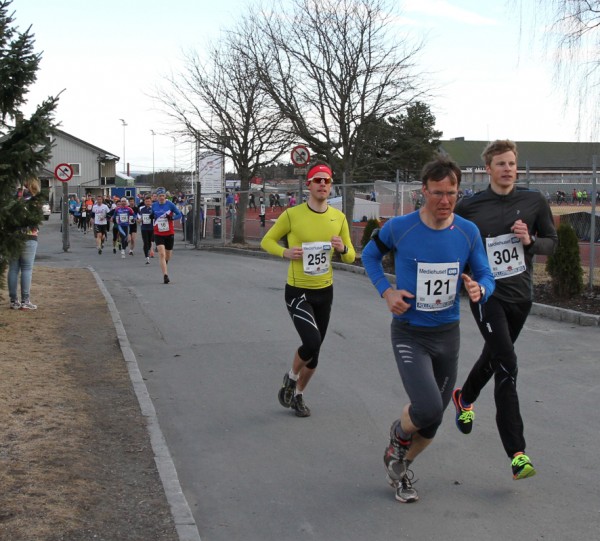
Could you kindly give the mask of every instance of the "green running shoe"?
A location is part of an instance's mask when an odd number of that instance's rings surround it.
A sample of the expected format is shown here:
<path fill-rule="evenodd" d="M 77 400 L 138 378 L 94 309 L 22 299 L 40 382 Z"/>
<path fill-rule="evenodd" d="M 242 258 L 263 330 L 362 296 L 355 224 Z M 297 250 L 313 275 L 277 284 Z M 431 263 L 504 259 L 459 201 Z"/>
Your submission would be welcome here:
<path fill-rule="evenodd" d="M 536 471 L 528 456 L 522 453 L 515 456 L 512 461 L 512 465 L 513 479 L 518 480 L 528 478 L 534 476 L 536 473 Z"/>

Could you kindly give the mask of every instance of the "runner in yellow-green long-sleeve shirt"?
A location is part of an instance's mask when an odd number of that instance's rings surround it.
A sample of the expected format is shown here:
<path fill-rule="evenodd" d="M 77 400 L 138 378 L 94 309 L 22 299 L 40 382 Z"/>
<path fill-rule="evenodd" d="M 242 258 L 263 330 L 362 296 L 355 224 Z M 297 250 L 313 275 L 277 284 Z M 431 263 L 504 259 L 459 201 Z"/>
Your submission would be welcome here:
<path fill-rule="evenodd" d="M 333 251 L 339 252 L 344 263 L 352 263 L 355 258 L 355 251 L 351 241 L 349 225 L 344 214 L 327 203 L 332 184 L 332 170 L 327 164 L 319 163 L 309 169 L 307 179 L 309 195 L 306 203 L 286 209 L 263 238 L 260 246 L 267 252 L 290 260 L 285 291 L 285 299 L 288 311 L 303 344 L 295 352 L 291 370 L 285 374 L 278 398 L 281 405 L 287 408 L 292 407 L 297 417 L 308 417 L 311 413 L 304 401 L 303 394 L 318 364 L 319 354 L 328 326 L 333 298 L 333 273 L 331 258 Z M 286 236 L 288 248 L 278 244 Z"/>

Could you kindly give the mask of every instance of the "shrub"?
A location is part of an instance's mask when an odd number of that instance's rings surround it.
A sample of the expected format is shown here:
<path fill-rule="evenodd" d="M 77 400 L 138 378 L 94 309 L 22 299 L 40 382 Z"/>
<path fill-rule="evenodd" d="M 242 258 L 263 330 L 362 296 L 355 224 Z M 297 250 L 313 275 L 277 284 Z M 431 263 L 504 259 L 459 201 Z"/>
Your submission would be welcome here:
<path fill-rule="evenodd" d="M 567 223 L 561 223 L 557 229 L 558 239 L 558 245 L 554 253 L 547 259 L 546 269 L 551 277 L 552 289 L 555 294 L 562 298 L 567 298 L 571 296 L 580 294 L 584 291 L 583 276 L 578 241 L 575 231 L 571 225 Z"/>
<path fill-rule="evenodd" d="M 382 225 L 379 220 L 375 219 L 369 219 L 366 224 L 361 242 L 362 248 L 366 246 L 369 241 L 374 230 L 378 228 Z M 395 263 L 393 255 L 393 251 L 383 256 L 382 261 L 383 268 L 386 273 L 395 274 Z"/>
<path fill-rule="evenodd" d="M 380 222 L 376 219 L 369 219 L 366 224 L 364 229 L 362 238 L 361 245 L 363 249 L 369 241 L 374 230 L 380 227 Z"/>

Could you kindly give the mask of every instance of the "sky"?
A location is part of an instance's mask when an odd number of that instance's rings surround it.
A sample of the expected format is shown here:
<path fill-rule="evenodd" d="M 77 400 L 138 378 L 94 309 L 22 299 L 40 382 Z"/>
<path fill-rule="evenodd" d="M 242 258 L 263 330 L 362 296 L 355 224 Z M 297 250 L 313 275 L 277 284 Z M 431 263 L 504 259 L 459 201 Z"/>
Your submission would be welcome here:
<path fill-rule="evenodd" d="M 108 0 L 90 3 L 79 0 L 13 0 L 10 9 L 15 12 L 16 25 L 23 31 L 31 25 L 35 38 L 35 50 L 43 55 L 37 81 L 29 93 L 28 109 L 62 91 L 56 115 L 62 130 L 120 157 L 118 170 L 123 171 L 123 156 L 133 172 L 149 172 L 167 169 L 190 170 L 193 162 L 191 143 L 171 137 L 169 120 L 163 106 L 152 97 L 170 75 L 181 71 L 185 52 L 204 50 L 209 42 L 217 40 L 222 30 L 232 25 L 254 0 Z M 463 137 L 469 140 L 508 138 L 518 141 L 579 141 L 576 116 L 564 106 L 564 91 L 554 81 L 554 68 L 526 17 L 537 0 L 523 0 L 525 20 L 521 19 L 515 0 L 403 0 L 399 28 L 424 41 L 424 48 L 418 59 L 418 70 L 424 73 L 435 90 L 428 101 L 443 139 Z"/>

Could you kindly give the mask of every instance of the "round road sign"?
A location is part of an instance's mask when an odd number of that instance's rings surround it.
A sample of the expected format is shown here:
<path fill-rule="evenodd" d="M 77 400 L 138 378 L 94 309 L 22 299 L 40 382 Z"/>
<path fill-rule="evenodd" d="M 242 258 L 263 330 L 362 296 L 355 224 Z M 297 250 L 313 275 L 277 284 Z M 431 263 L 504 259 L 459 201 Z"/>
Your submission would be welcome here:
<path fill-rule="evenodd" d="M 72 166 L 66 163 L 62 163 L 57 165 L 54 171 L 54 175 L 56 179 L 62 182 L 66 182 L 70 180 L 73 176 L 73 170 Z"/>
<path fill-rule="evenodd" d="M 308 164 L 310 159 L 310 155 L 309 151 L 307 147 L 303 145 L 297 145 L 292 149 L 291 156 L 291 160 L 294 165 L 298 167 L 302 167 Z"/>

